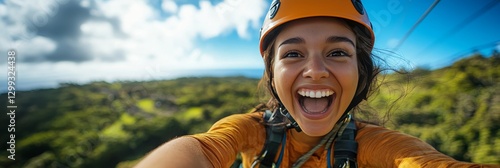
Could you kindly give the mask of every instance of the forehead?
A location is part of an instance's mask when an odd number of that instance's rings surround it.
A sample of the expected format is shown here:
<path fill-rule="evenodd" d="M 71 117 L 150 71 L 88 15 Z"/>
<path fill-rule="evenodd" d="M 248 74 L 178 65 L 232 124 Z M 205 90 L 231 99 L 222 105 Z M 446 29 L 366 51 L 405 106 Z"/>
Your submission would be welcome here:
<path fill-rule="evenodd" d="M 296 20 L 288 23 L 284 25 L 281 31 L 277 36 L 277 40 L 284 40 L 283 38 L 302 36 L 310 35 L 315 36 L 327 36 L 323 38 L 328 38 L 328 36 L 343 36 L 355 41 L 356 37 L 354 33 L 344 20 L 342 19 L 327 17 L 316 17 L 312 18 L 308 18 Z"/>

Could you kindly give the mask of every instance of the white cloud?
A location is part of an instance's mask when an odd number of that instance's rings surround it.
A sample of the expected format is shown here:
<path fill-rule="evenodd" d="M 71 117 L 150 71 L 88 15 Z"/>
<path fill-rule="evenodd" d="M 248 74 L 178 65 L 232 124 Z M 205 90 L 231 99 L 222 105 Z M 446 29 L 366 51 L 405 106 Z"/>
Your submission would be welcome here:
<path fill-rule="evenodd" d="M 39 36 L 37 36 L 16 48 L 20 54 L 27 55 L 43 55 L 51 53 L 56 49 L 56 45 L 54 41 L 45 37 Z"/>
<path fill-rule="evenodd" d="M 398 45 L 399 41 L 399 39 L 393 38 L 392 38 L 388 40 L 386 45 L 387 45 L 388 48 L 394 48 Z"/>
<path fill-rule="evenodd" d="M 0 52 L 3 53 L 9 49 L 15 49 L 22 53 L 36 55 L 47 54 L 53 52 L 57 46 L 54 41 L 46 37 L 37 35 L 39 27 L 46 25 L 48 20 L 55 15 L 58 10 L 60 5 L 65 3 L 56 0 L 40 1 L 41 0 L 33 1 L 6 0 L 4 4 L 0 3 L 0 19 L 0 27 L 2 27 L 2 31 L 0 31 Z M 4 60 L 0 60 L 0 64 L 6 61 Z"/>
<path fill-rule="evenodd" d="M 90 21 L 85 23 L 80 26 L 81 32 L 82 32 L 84 36 L 93 37 L 105 37 L 109 36 L 113 34 L 113 30 L 112 26 L 109 22 L 99 21 Z"/>
<path fill-rule="evenodd" d="M 178 7 L 176 3 L 172 0 L 163 0 L 162 5 L 162 9 L 167 12 L 172 13 L 176 13 L 178 9 Z"/>
<path fill-rule="evenodd" d="M 208 54 L 196 45 L 198 40 L 212 38 L 227 34 L 231 31 L 236 31 L 240 38 L 250 38 L 249 29 L 259 29 L 260 19 L 265 13 L 268 3 L 264 0 L 227 0 L 214 4 L 206 0 L 199 1 L 198 7 L 192 4 L 177 5 L 173 0 L 163 0 L 161 9 L 170 14 L 167 18 L 163 18 L 157 10 L 145 1 L 129 0 L 101 0 L 89 1 L 85 0 L 79 3 L 82 7 L 91 8 L 91 18 L 80 25 L 81 36 L 77 41 L 86 47 L 86 51 L 95 58 L 83 63 L 60 62 L 26 63 L 20 70 L 24 77 L 33 80 L 47 80 L 47 77 L 41 77 L 37 74 L 54 74 L 54 80 L 61 81 L 75 81 L 133 79 L 138 79 L 147 77 L 151 69 L 162 69 L 155 71 L 157 77 L 167 77 L 170 71 L 185 69 L 196 69 L 247 66 L 251 66 L 248 61 L 235 59 L 229 61 L 216 55 Z M 12 37 L 24 37 L 23 42 L 17 49 L 21 52 L 30 52 L 42 54 L 52 53 L 57 47 L 57 43 L 48 37 L 36 36 L 27 36 L 36 32 L 30 31 L 30 26 L 25 24 L 26 19 L 34 18 L 34 14 L 44 11 L 46 19 L 50 19 L 52 15 L 49 9 L 53 9 L 52 13 L 58 11 L 43 3 L 24 3 L 24 7 L 14 8 L 0 4 L 0 17 L 7 16 L 15 22 L 9 23 L 0 20 L 0 45 L 0 51 L 8 50 L 4 44 L 14 45 L 20 43 Z M 123 61 L 107 62 L 117 56 L 124 57 Z M 35 30 L 44 24 L 42 20 L 35 23 Z M 58 0 L 52 0 L 52 5 L 59 3 Z M 118 26 L 109 21 L 115 19 Z M 6 0 L 7 3 L 14 0 Z M 262 62 L 258 57 L 258 63 Z"/>
<path fill-rule="evenodd" d="M 162 10 L 174 13 L 167 18 L 161 18 L 152 6 L 145 1 L 127 0 L 97 0 L 93 2 L 83 1 L 79 3 L 82 7 L 93 7 L 91 15 L 111 19 L 117 19 L 119 28 L 124 34 L 117 34 L 109 21 L 92 19 L 88 20 L 79 27 L 82 34 L 81 42 L 97 57 L 112 53 L 118 50 L 123 50 L 127 59 L 135 59 L 130 57 L 151 58 L 163 58 L 167 57 L 171 60 L 180 60 L 195 49 L 195 42 L 201 38 L 208 39 L 223 35 L 235 30 L 241 38 L 249 38 L 249 29 L 258 29 L 259 20 L 265 12 L 266 0 L 251 1 L 239 0 L 226 0 L 216 4 L 204 0 L 199 2 L 199 8 L 191 4 L 185 4 L 178 7 L 173 0 L 163 0 Z M 44 4 L 37 0 L 32 3 L 11 0 L 7 0 L 5 4 L 12 4 L 8 6 L 0 4 L 1 11 L 0 16 L 6 16 L 14 22 L 10 23 L 0 21 L 0 26 L 5 27 L 0 36 L 4 40 L 0 41 L 1 44 L 19 45 L 20 40 L 26 48 L 38 48 L 32 45 L 51 46 L 51 50 L 45 49 L 44 53 L 51 51 L 55 43 L 50 41 L 50 37 L 44 37 L 36 36 L 37 28 L 44 26 L 51 17 L 55 15 L 63 3 L 56 0 L 48 1 Z M 35 23 L 27 26 L 26 22 Z M 40 42 L 47 42 L 47 44 L 40 44 Z M 7 50 L 3 46 L 1 50 Z"/>
<path fill-rule="evenodd" d="M 186 4 L 178 6 L 172 1 L 168 0 L 164 0 L 162 6 L 162 10 L 174 13 L 167 18 L 160 18 L 154 8 L 150 6 L 145 1 L 125 0 L 112 0 L 108 1 L 97 1 L 98 9 L 103 16 L 110 18 L 118 18 L 120 22 L 120 28 L 127 36 L 121 39 L 109 31 L 111 25 L 107 25 L 92 23 L 84 23 L 81 28 L 83 32 L 101 32 L 100 35 L 95 34 L 86 36 L 85 39 L 94 50 L 102 51 L 124 49 L 125 57 L 130 61 L 146 61 L 149 59 L 154 62 L 160 62 L 180 68 L 185 67 L 200 67 L 199 64 L 203 63 L 203 67 L 215 67 L 219 66 L 213 57 L 205 54 L 194 45 L 199 38 L 207 39 L 216 37 L 227 33 L 232 30 L 236 30 L 242 38 L 248 37 L 248 31 L 251 27 L 256 29 L 260 18 L 265 12 L 265 0 L 255 1 L 233 0 L 227 0 L 217 4 L 212 4 L 208 1 L 203 1 L 199 2 L 199 8 L 191 4 Z M 103 48 L 101 43 L 113 44 L 107 48 Z"/>
<path fill-rule="evenodd" d="M 90 7 L 90 2 L 91 4 L 90 0 L 81 0 L 80 3 L 81 6 L 86 8 Z"/>
<path fill-rule="evenodd" d="M 122 40 L 124 39 L 119 38 L 114 34 L 112 26 L 109 22 L 99 21 L 90 21 L 81 25 L 80 27 L 83 36 L 80 38 L 80 42 L 88 47 L 87 53 L 88 52 L 93 55 L 98 56 L 97 59 L 102 60 L 115 60 L 126 56 L 122 53 L 126 51 L 124 43 L 127 42 Z"/>

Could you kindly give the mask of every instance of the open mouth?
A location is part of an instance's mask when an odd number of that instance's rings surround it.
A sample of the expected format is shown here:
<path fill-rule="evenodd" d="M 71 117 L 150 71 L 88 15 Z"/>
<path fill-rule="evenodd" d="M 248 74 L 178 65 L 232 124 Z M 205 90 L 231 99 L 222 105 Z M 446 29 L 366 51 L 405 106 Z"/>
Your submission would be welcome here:
<path fill-rule="evenodd" d="M 326 113 L 331 105 L 333 101 L 335 94 L 336 93 L 332 90 L 328 89 L 314 90 L 305 89 L 301 89 L 298 91 L 299 97 L 298 101 L 300 105 L 304 112 L 310 114 L 314 115 Z"/>

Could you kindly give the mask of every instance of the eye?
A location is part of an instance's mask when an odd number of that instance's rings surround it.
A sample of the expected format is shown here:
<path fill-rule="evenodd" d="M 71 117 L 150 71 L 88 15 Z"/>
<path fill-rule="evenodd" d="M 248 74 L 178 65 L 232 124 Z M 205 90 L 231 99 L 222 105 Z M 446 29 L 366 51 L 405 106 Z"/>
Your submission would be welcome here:
<path fill-rule="evenodd" d="M 332 57 L 347 56 L 352 56 L 345 51 L 343 50 L 334 50 L 328 54 L 327 57 Z"/>
<path fill-rule="evenodd" d="M 283 55 L 283 58 L 294 58 L 301 57 L 301 54 L 298 52 L 295 51 L 291 51 L 286 53 Z"/>

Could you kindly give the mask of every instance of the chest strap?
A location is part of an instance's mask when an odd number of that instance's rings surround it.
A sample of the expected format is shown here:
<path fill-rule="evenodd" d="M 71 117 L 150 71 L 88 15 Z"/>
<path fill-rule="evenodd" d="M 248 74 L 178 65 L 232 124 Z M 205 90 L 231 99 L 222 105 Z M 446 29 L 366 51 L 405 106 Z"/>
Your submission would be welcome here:
<path fill-rule="evenodd" d="M 266 110 L 263 117 L 265 123 L 266 131 L 266 140 L 263 148 L 261 152 L 259 157 L 253 162 L 251 167 L 254 168 L 258 162 L 260 164 L 260 168 L 273 168 L 275 164 L 274 161 L 276 155 L 277 155 L 281 142 L 286 130 L 285 126 L 280 124 L 284 122 L 283 118 L 280 114 L 276 112 L 274 113 L 269 110 Z"/>
<path fill-rule="evenodd" d="M 268 110 L 266 110 L 263 117 L 266 124 L 266 140 L 263 148 L 260 154 L 256 160 L 252 163 L 251 167 L 254 168 L 259 162 L 260 164 L 259 168 L 274 168 L 275 164 L 274 162 L 286 130 L 285 126 L 278 124 L 284 122 L 282 115 L 278 115 L 279 113 L 274 113 Z M 356 126 L 354 120 L 351 120 L 348 124 L 344 130 L 342 134 L 334 143 L 334 168 L 357 168 L 357 164 L 356 160 L 357 154 L 357 148 L 358 146 L 355 140 L 356 134 Z"/>
<path fill-rule="evenodd" d="M 357 166 L 357 160 L 356 162 L 358 145 L 355 140 L 356 134 L 356 126 L 354 120 L 351 120 L 348 124 L 346 128 L 344 130 L 342 134 L 334 143 L 334 167 L 337 168 L 349 168 L 347 167 L 356 168 Z"/>

